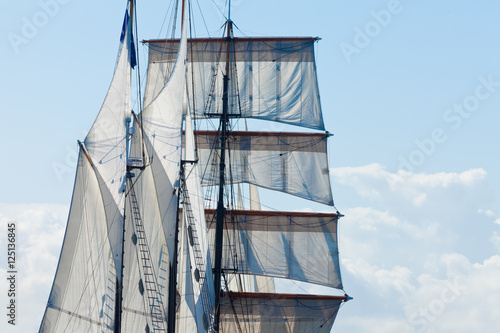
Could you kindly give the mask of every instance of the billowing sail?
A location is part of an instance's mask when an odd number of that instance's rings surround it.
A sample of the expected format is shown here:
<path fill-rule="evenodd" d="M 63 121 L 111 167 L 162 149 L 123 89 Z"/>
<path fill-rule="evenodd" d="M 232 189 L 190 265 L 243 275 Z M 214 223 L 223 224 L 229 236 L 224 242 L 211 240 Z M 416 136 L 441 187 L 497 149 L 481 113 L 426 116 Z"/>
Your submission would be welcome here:
<path fill-rule="evenodd" d="M 181 159 L 182 110 L 185 91 L 186 23 L 182 30 L 182 41 L 175 67 L 160 93 L 141 113 L 138 117 L 134 116 L 134 136 L 131 142 L 129 166 L 131 171 L 127 186 L 127 204 L 124 267 L 124 283 L 122 324 L 126 331 L 165 331 L 167 327 L 167 318 L 169 299 L 168 291 L 170 268 L 172 262 L 177 262 L 177 258 L 172 258 L 174 253 L 179 183 L 179 171 Z"/>
<path fill-rule="evenodd" d="M 122 238 L 124 195 L 123 187 L 125 180 L 127 158 L 126 153 L 127 118 L 130 108 L 130 92 L 129 37 L 129 22 L 127 9 L 122 34 L 122 43 L 117 64 L 110 86 L 99 113 L 84 142 L 80 147 L 77 173 L 66 233 L 57 271 L 44 318 L 40 328 L 40 332 L 62 332 L 73 331 L 106 332 L 114 328 L 117 283 L 121 283 Z"/>
<path fill-rule="evenodd" d="M 154 100 L 149 103 L 141 113 L 141 117 L 146 158 L 144 162 L 149 164 L 152 175 L 154 189 L 161 214 L 162 223 L 170 257 L 173 252 L 173 242 L 175 230 L 175 221 L 177 213 L 177 201 L 179 182 L 179 172 L 181 159 L 182 115 L 186 83 L 186 23 L 183 27 L 181 46 L 172 72 L 168 80 Z"/>
<path fill-rule="evenodd" d="M 314 56 L 314 45 L 318 38 L 234 38 L 232 32 L 232 20 L 227 21 L 227 38 L 187 39 L 187 5 L 183 2 L 181 38 L 177 40 L 148 41 L 149 63 L 143 110 L 138 115 L 130 113 L 131 68 L 136 63 L 130 14 L 126 11 L 121 38 L 122 44 L 111 84 L 96 120 L 80 148 L 73 198 L 59 264 L 40 332 L 166 332 L 175 323 L 176 332 L 227 332 L 329 332 L 341 303 L 348 300 L 348 296 L 327 296 L 275 294 L 274 278 L 289 279 L 341 289 L 337 236 L 338 214 L 261 211 L 257 186 L 333 206 L 327 155 L 328 132 L 324 132 Z M 322 131 L 318 133 L 232 131 L 234 118 L 252 118 L 289 124 Z M 199 119 L 219 118 L 222 134 L 214 131 L 193 131 L 191 117 Z M 241 192 L 236 203 L 233 188 L 249 184 L 250 210 L 245 210 Z M 213 189 L 220 189 L 217 201 L 219 220 L 214 224 L 216 210 L 205 209 L 205 197 L 212 203 Z M 218 244 L 213 244 L 216 224 Z M 224 182 L 219 171 L 224 165 Z M 182 130 L 185 114 L 185 136 Z M 217 262 L 213 258 L 217 246 Z"/>
<path fill-rule="evenodd" d="M 286 294 L 258 293 L 247 293 L 232 292 L 224 294 L 221 300 L 221 332 L 266 332 L 283 333 L 306 332 L 329 333 L 341 304 L 347 298 L 343 296 L 325 296 Z"/>
<path fill-rule="evenodd" d="M 275 291 L 274 277 L 246 274 L 233 274 L 228 276 L 228 289 L 230 290 L 242 292 L 257 292 L 274 293 Z M 249 184 L 250 206 L 250 210 L 261 210 L 260 197 L 259 199 L 258 189 L 255 185 Z M 241 184 L 238 184 L 238 204 L 236 208 L 238 210 L 245 210 L 241 188 Z"/>
<path fill-rule="evenodd" d="M 130 118 L 130 81 L 129 48 L 130 38 L 128 33 L 130 21 L 128 17 L 128 11 L 126 11 L 124 23 L 124 36 L 122 41 L 120 54 L 112 81 L 100 111 L 84 142 L 85 146 L 97 172 L 100 177 L 100 185 L 102 189 L 104 203 L 109 231 L 109 241 L 113 251 L 117 269 L 117 277 L 121 279 L 122 228 L 124 200 L 124 190 L 127 159 L 127 146 L 126 139 Z"/>
<path fill-rule="evenodd" d="M 100 111 L 84 141 L 85 146 L 96 168 L 100 173 L 114 200 L 117 205 L 123 204 L 123 186 L 125 178 L 127 160 L 126 151 L 126 137 L 128 129 L 128 123 L 130 120 L 130 97 L 131 71 L 128 60 L 128 50 L 127 45 L 122 44 L 119 58 L 112 81 Z"/>
<path fill-rule="evenodd" d="M 244 132 L 231 132 L 228 142 L 228 150 L 225 161 L 229 161 L 230 174 L 226 178 L 228 182 L 236 183 L 243 182 L 257 185 L 262 187 L 287 193 L 329 205 L 333 205 L 333 201 L 330 183 L 327 154 L 327 140 L 328 134 L 318 133 Z M 200 161 L 202 168 L 204 185 L 218 185 L 218 175 L 219 155 L 212 149 L 218 146 L 219 135 L 213 131 L 197 131 L 196 135 Z"/>
<path fill-rule="evenodd" d="M 230 114 L 281 122 L 299 126 L 323 130 L 324 126 L 321 110 L 314 57 L 314 44 L 317 38 L 233 38 L 231 42 L 231 62 L 234 66 L 231 70 L 234 83 L 230 83 L 229 98 Z M 189 39 L 188 90 L 191 105 L 195 105 L 195 117 L 201 117 L 220 112 L 221 108 L 223 88 L 223 66 L 219 62 L 225 58 L 225 39 Z M 157 96 L 170 72 L 179 47 L 179 40 L 149 40 L 149 66 L 145 96 L 146 106 Z"/>
<path fill-rule="evenodd" d="M 113 255 L 108 239 L 109 235 L 106 219 L 106 209 L 96 173 L 87 155 L 81 150 L 79 155 L 77 172 L 67 228 L 56 274 L 44 317 L 39 332 L 112 332 L 114 316 L 114 303 L 116 288 L 116 273 Z"/>
<path fill-rule="evenodd" d="M 337 237 L 337 214 L 302 213 L 296 212 L 245 211 L 231 211 L 226 214 L 225 227 L 228 240 L 223 252 L 223 265 L 229 272 L 233 272 L 293 279 L 327 286 L 342 289 L 339 263 Z M 214 229 L 214 210 L 206 210 L 206 219 L 209 226 Z"/>

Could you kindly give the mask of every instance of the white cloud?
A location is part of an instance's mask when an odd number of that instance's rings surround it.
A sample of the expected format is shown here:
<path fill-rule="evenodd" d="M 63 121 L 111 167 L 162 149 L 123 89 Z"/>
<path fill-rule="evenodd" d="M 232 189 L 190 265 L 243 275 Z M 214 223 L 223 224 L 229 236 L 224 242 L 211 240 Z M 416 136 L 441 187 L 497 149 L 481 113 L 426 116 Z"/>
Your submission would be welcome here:
<path fill-rule="evenodd" d="M 398 218 L 387 211 L 382 211 L 369 207 L 356 207 L 344 210 L 345 216 L 341 221 L 342 225 L 346 225 L 350 228 L 358 228 L 362 230 L 373 231 L 377 231 L 382 228 L 391 228 L 399 232 L 403 232 L 409 236 L 419 238 L 427 233 L 420 228 Z"/>
<path fill-rule="evenodd" d="M 482 169 L 475 169 L 467 170 L 461 173 L 446 173 L 442 172 L 433 174 L 413 173 L 402 171 L 391 173 L 384 167 L 378 164 L 371 164 L 366 166 L 337 168 L 332 170 L 333 179 L 337 186 L 349 187 L 355 190 L 358 195 L 369 200 L 364 202 L 364 207 L 356 207 L 356 201 L 352 206 L 359 210 L 367 206 L 390 216 L 401 224 L 405 226 L 404 233 L 412 232 L 411 238 L 419 237 L 426 237 L 425 242 L 441 247 L 440 252 L 456 252 L 460 246 L 470 252 L 477 252 L 479 248 L 484 248 L 484 240 L 492 235 L 491 222 L 493 210 L 489 208 L 493 203 L 494 193 L 489 185 L 486 172 Z M 379 228 L 365 218 L 360 224 L 360 229 Z M 397 238 L 402 231 L 395 228 L 383 228 L 384 233 L 392 232 L 393 236 Z M 479 212 L 480 208 L 483 213 L 478 215 L 472 212 Z M 348 215 L 344 207 L 343 212 Z"/>
<path fill-rule="evenodd" d="M 54 276 L 66 223 L 68 207 L 61 205 L 35 204 L 14 205 L 0 204 L 0 224 L 2 228 L 0 235 L 5 235 L 4 230 L 8 223 L 15 222 L 16 226 L 16 246 L 17 256 L 16 260 L 17 278 L 17 296 L 16 300 L 17 308 L 17 319 L 16 326 L 9 325 L 5 320 L 0 321 L 0 331 L 7 332 L 34 332 L 38 330 L 48 297 Z M 1 304 L 7 304 L 8 299 L 5 292 L 7 289 L 6 270 L 0 270 L 1 280 L 0 278 Z M 2 239 L 3 244 L 7 239 Z"/>
<path fill-rule="evenodd" d="M 494 232 L 492 236 L 491 236 L 490 240 L 496 248 L 499 254 L 500 252 L 500 236 L 499 232 L 495 231 Z"/>
<path fill-rule="evenodd" d="M 406 295 L 410 293 L 415 289 L 412 283 L 414 279 L 413 274 L 408 267 L 396 266 L 386 269 L 381 268 L 376 265 L 371 264 L 362 259 L 353 260 L 347 259 L 342 261 L 348 272 L 361 279 L 371 288 L 376 289 L 378 294 L 386 296 L 392 293 L 396 292 L 402 295 Z"/>
<path fill-rule="evenodd" d="M 427 193 L 422 193 L 418 195 L 412 200 L 413 205 L 418 206 L 416 207 L 422 206 L 425 202 L 427 198 Z"/>
<path fill-rule="evenodd" d="M 388 172 L 384 166 L 375 163 L 359 167 L 348 167 L 334 168 L 331 173 L 334 181 L 345 186 L 352 187 L 361 196 L 381 205 L 386 209 L 399 207 L 403 210 L 419 211 L 423 207 L 434 212 L 441 212 L 447 210 L 452 211 L 456 209 L 456 204 L 465 205 L 472 203 L 482 202 L 482 206 L 487 202 L 491 202 L 491 190 L 488 186 L 486 179 L 487 175 L 486 171 L 480 168 L 468 170 L 461 173 L 447 173 L 443 172 L 432 174 L 412 173 L 401 170 L 395 173 Z"/>
<path fill-rule="evenodd" d="M 495 215 L 493 211 L 489 209 L 485 210 L 481 209 L 478 209 L 478 213 L 482 214 L 486 214 L 484 215 L 492 217 Z"/>
<path fill-rule="evenodd" d="M 500 292 L 500 237 L 493 222 L 500 224 L 491 208 L 493 193 L 488 184 L 486 171 L 482 169 L 473 169 L 458 173 L 416 174 L 400 171 L 393 174 L 377 163 L 355 168 L 338 168 L 333 170 L 334 182 L 354 189 L 358 195 L 369 200 L 361 206 L 355 201 L 351 207 L 343 209 L 346 216 L 339 224 L 339 241 L 344 287 L 354 297 L 354 301 L 345 305 L 338 318 L 334 330 L 354 332 L 495 332 L 500 323 L 500 318 L 493 313 L 500 308 L 500 300 L 497 296 Z"/>
<path fill-rule="evenodd" d="M 419 284 L 413 296 L 413 301 L 405 305 L 405 310 L 408 320 L 417 331 L 436 332 L 496 332 L 500 321 L 497 312 L 500 307 L 500 300 L 497 296 L 500 292 L 500 285 L 498 281 L 500 274 L 500 256 L 495 255 L 485 260 L 481 263 L 471 263 L 463 255 L 455 254 L 443 254 L 440 259 L 447 265 L 447 279 L 441 279 L 427 275 L 421 275 L 418 280 Z"/>
<path fill-rule="evenodd" d="M 425 273 L 415 276 L 409 267 L 395 266 L 389 269 L 384 269 L 361 259 L 344 262 L 345 271 L 365 282 L 370 295 L 354 295 L 354 302 L 346 304 L 339 316 L 337 329 L 348 330 L 352 332 L 385 332 L 396 332 L 398 328 L 400 332 L 453 332 L 457 333 L 480 332 L 496 332 L 500 319 L 497 312 L 500 307 L 500 285 L 498 281 L 500 274 L 500 256 L 495 255 L 479 263 L 470 263 L 466 257 L 456 253 L 440 255 L 436 264 L 444 265 L 445 277 Z M 363 318 L 357 313 L 349 311 L 349 307 L 360 307 L 359 301 L 372 306 L 383 308 L 385 311 L 378 312 L 376 308 L 372 308 L 366 312 L 367 316 Z M 372 326 L 374 318 L 373 312 L 377 314 L 378 325 Z M 403 309 L 402 314 L 397 310 Z"/>

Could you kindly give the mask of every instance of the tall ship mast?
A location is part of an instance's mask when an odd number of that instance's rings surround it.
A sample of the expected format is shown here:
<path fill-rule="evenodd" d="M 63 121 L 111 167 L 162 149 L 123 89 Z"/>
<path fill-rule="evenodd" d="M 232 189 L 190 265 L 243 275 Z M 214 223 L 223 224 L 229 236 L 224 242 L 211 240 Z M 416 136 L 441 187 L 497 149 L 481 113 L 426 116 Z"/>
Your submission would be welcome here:
<path fill-rule="evenodd" d="M 176 1 L 173 27 L 180 25 L 180 37 L 142 41 L 149 51 L 146 82 L 138 113 L 131 110 L 132 73 L 138 62 L 136 50 L 135 1 L 129 0 L 121 29 L 119 55 L 110 87 L 95 121 L 83 142 L 78 142 L 79 158 L 68 222 L 57 270 L 39 332 L 284 332 L 330 332 L 339 308 L 351 298 L 344 293 L 340 273 L 337 234 L 338 211 L 323 213 L 272 210 L 259 199 L 259 190 L 279 192 L 334 207 L 328 170 L 327 141 L 331 135 L 324 128 L 314 54 L 315 37 L 235 37 L 229 6 L 223 34 L 215 38 L 191 36 L 193 4 L 186 0 Z M 276 293 L 276 288 L 286 279 L 335 289 L 338 296 Z M 252 131 L 247 128 L 269 128 L 272 122 L 280 122 L 292 128 L 303 128 L 305 132 Z"/>

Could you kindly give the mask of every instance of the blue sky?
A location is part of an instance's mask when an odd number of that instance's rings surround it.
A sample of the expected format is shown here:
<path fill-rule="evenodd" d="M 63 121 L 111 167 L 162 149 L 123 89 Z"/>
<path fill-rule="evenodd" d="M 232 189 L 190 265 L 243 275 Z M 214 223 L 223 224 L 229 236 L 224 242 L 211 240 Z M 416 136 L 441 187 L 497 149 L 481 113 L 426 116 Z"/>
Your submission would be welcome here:
<path fill-rule="evenodd" d="M 322 38 L 316 49 L 319 82 L 326 127 L 334 134 L 329 147 L 333 192 L 337 207 L 346 216 L 341 222 L 339 232 L 344 288 L 356 299 L 342 307 L 333 332 L 493 332 L 499 324 L 500 300 L 500 282 L 500 207 L 498 193 L 500 186 L 500 152 L 496 145 L 500 140 L 500 28 L 500 2 L 491 0 L 471 1 L 462 0 L 287 1 L 235 0 L 231 17 L 245 35 L 318 36 Z M 3 228 L 7 221 L 17 220 L 19 227 L 21 301 L 18 327 L 12 328 L 2 320 L 0 326 L 12 333 L 37 329 L 51 284 L 72 191 L 76 160 L 76 140 L 83 139 L 98 111 L 113 73 L 125 1 L 103 2 L 74 0 L 28 1 L 10 3 L 0 19 L 3 107 L 3 128 L 0 133 L 1 163 L 0 219 Z M 139 5 L 140 39 L 157 38 L 169 2 L 150 1 Z M 215 5 L 224 5 L 223 0 L 202 3 L 210 33 L 217 32 L 223 20 Z M 318 210 L 330 209 L 300 201 L 302 207 Z M 197 22 L 198 35 L 206 35 L 203 23 Z"/>

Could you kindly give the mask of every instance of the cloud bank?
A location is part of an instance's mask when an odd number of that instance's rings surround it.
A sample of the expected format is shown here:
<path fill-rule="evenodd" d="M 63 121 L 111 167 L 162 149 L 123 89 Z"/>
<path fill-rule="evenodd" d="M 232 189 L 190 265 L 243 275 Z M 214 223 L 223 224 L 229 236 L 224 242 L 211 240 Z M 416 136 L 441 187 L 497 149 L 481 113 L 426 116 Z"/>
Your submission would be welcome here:
<path fill-rule="evenodd" d="M 344 287 L 356 300 L 346 304 L 339 315 L 333 331 L 367 332 L 496 332 L 500 324 L 500 297 L 500 244 L 498 218 L 493 207 L 494 192 L 488 185 L 486 170 L 473 169 L 458 173 L 419 174 L 402 171 L 391 173 L 378 163 L 364 166 L 332 169 L 333 180 L 340 189 L 348 187 L 364 200 L 364 205 L 349 208 L 343 212 L 346 216 L 340 223 L 339 239 L 343 272 Z"/>
<path fill-rule="evenodd" d="M 3 277 L 7 277 L 6 262 L 6 234 L 7 224 L 14 222 L 16 226 L 16 263 L 17 275 L 16 298 L 16 326 L 11 325 L 5 320 L 0 320 L 0 332 L 37 332 L 41 321 L 54 276 L 63 239 L 68 211 L 68 207 L 63 205 L 41 204 L 26 204 L 12 205 L 0 204 L 0 224 L 1 228 L 0 235 L 1 257 L 0 276 L 1 304 L 6 305 L 8 301 L 7 292 L 7 280 Z"/>

